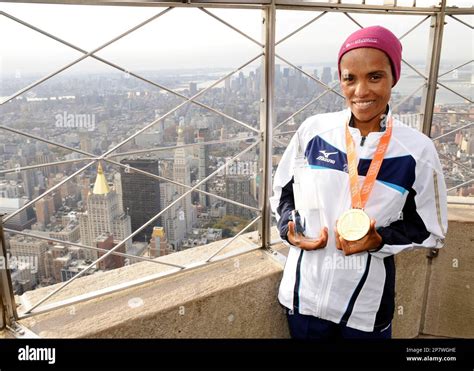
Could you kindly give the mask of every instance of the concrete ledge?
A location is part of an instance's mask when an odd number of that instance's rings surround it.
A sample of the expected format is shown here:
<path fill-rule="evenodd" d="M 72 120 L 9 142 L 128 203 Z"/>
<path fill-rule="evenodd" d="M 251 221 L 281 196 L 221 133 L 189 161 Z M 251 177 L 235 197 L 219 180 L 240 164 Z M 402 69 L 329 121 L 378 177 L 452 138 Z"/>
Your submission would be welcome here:
<path fill-rule="evenodd" d="M 448 209 L 448 215 L 449 221 L 448 232 L 444 247 L 438 251 L 438 256 L 430 260 L 426 257 L 428 250 L 423 249 L 412 251 L 402 252 L 396 256 L 397 275 L 396 280 L 396 301 L 393 328 L 393 338 L 433 337 L 474 338 L 474 295 L 472 294 L 474 278 L 474 272 L 472 268 L 474 264 L 474 204 L 457 205 L 449 204 Z"/>
<path fill-rule="evenodd" d="M 474 338 L 474 222 L 452 221 L 449 226 L 450 229 L 445 247 L 440 252 L 439 256 L 434 259 L 431 268 L 426 310 L 422 332 L 429 335 L 462 338 Z"/>
<path fill-rule="evenodd" d="M 279 338 L 289 336 L 285 316 L 276 296 L 283 268 L 262 250 L 257 250 L 170 277 L 165 278 L 134 288 L 24 319 L 21 323 L 42 337 L 49 338 Z M 58 300 L 95 289 L 165 270 L 175 269 L 145 262 L 96 275 L 83 277 L 64 289 L 54 300 Z M 203 260 L 225 242 L 221 241 L 212 244 L 195 248 L 158 259 L 181 264 L 191 264 Z M 52 289 L 48 287 L 24 294 L 21 301 L 34 303 Z M 248 250 L 252 245 L 240 239 L 224 250 L 224 254 Z M 246 236 L 247 240 L 256 238 L 255 232 Z"/>

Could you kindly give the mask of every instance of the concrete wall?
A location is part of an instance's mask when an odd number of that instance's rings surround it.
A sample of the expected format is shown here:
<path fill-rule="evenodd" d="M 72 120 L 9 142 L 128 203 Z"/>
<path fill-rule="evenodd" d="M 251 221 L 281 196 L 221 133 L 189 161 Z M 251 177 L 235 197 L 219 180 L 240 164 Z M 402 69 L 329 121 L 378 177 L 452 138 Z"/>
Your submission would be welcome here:
<path fill-rule="evenodd" d="M 277 290 L 281 279 L 283 267 L 268 254 L 260 250 L 248 252 L 257 236 L 253 233 L 247 235 L 222 251 L 221 255 L 237 253 L 243 254 L 207 266 L 141 285 L 137 287 L 25 319 L 20 322 L 42 337 L 76 338 L 289 338 L 285 315 L 277 300 Z M 472 292 L 474 279 L 473 262 L 474 223 L 472 219 L 472 209 L 450 215 L 449 231 L 446 245 L 432 261 L 426 257 L 427 250 L 418 250 L 397 254 L 396 306 L 393 333 L 395 338 L 410 338 L 422 336 L 474 338 L 474 296 Z M 105 287 L 173 269 L 165 266 L 145 262 L 83 278 L 66 287 L 54 300 L 61 300 Z M 163 261 L 186 265 L 201 261 L 221 246 L 223 241 L 159 258 Z M 24 305 L 34 303 L 55 287 L 47 287 L 27 293 L 16 300 Z M 278 235 L 273 231 L 273 239 Z"/>
<path fill-rule="evenodd" d="M 431 336 L 440 337 L 467 338 L 474 338 L 474 218 L 474 206 L 450 205 L 448 232 L 444 247 L 438 251 L 438 256 L 428 260 L 426 250 L 419 250 L 404 252 L 396 256 L 397 277 L 396 282 L 396 307 L 394 319 L 393 333 L 394 337 L 407 338 Z"/>

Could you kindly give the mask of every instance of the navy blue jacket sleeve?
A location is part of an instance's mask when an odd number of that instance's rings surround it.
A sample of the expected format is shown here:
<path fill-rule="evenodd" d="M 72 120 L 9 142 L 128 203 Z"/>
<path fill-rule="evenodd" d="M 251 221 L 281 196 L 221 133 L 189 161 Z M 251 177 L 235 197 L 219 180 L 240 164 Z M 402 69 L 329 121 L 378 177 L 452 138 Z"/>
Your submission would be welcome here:
<path fill-rule="evenodd" d="M 291 179 L 282 189 L 278 207 L 277 208 L 278 214 L 281 216 L 277 224 L 281 239 L 288 241 L 287 237 L 288 229 L 288 222 L 291 221 L 291 213 L 295 208 L 294 204 L 293 187 L 294 178 L 292 177 Z"/>

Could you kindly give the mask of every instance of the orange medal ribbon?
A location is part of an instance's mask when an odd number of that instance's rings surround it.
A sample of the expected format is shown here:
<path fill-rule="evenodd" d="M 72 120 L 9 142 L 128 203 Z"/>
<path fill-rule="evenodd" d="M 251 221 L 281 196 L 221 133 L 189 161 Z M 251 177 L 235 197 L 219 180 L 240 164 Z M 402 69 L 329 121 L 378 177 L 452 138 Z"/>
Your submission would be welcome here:
<path fill-rule="evenodd" d="M 391 138 L 392 130 L 392 122 L 391 117 L 387 120 L 387 125 L 385 133 L 380 139 L 363 184 L 362 189 L 359 186 L 355 145 L 347 124 L 345 132 L 346 140 L 348 166 L 348 170 L 350 182 L 351 197 L 352 203 L 352 208 L 363 209 L 365 206 L 371 192 L 382 163 Z"/>

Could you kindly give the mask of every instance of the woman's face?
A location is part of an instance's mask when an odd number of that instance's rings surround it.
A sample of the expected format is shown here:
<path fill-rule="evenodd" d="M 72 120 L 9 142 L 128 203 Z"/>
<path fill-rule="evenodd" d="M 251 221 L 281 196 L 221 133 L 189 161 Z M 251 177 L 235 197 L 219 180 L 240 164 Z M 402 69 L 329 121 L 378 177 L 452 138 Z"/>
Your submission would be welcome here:
<path fill-rule="evenodd" d="M 390 62 L 385 53 L 377 49 L 371 48 L 358 48 L 347 52 L 342 58 L 340 63 L 341 75 L 341 88 L 346 100 L 348 106 L 357 120 L 362 123 L 374 120 L 378 121 L 384 113 L 391 96 L 391 88 L 393 84 L 393 79 Z"/>

